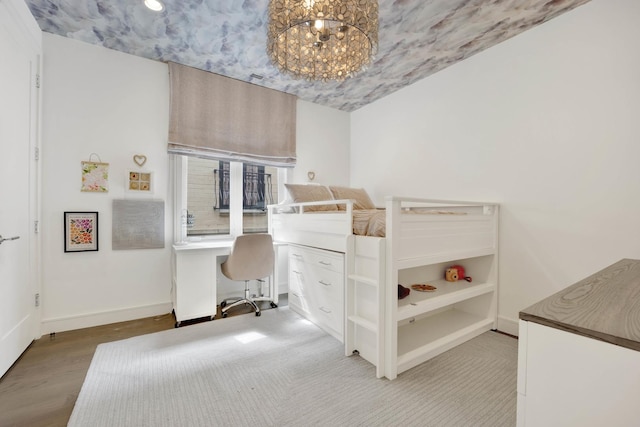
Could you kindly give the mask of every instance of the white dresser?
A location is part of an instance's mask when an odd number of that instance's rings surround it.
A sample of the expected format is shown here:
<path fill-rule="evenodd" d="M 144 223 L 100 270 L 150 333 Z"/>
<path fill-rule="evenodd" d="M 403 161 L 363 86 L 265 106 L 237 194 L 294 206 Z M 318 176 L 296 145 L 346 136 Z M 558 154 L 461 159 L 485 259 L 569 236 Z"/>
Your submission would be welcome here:
<path fill-rule="evenodd" d="M 288 301 L 290 309 L 302 315 L 342 342 L 344 335 L 344 311 L 345 299 L 344 294 L 345 272 L 344 254 L 320 249 L 297 245 L 289 245 L 289 297 Z"/>
<path fill-rule="evenodd" d="M 598 427 L 602 426 L 633 427 L 640 425 L 640 406 L 637 401 L 640 385 L 640 260 L 624 259 L 520 312 L 520 322 L 518 360 L 518 427 L 559 426 Z"/>

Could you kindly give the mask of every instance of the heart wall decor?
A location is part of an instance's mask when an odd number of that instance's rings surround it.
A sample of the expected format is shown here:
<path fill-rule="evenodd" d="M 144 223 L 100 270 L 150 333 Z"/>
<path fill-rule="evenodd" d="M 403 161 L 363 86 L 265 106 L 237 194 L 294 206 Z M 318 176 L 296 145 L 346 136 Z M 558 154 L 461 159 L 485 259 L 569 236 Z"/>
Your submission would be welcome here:
<path fill-rule="evenodd" d="M 134 162 L 140 167 L 142 167 L 146 162 L 147 161 L 147 157 L 144 155 L 134 155 L 133 158 Z"/>

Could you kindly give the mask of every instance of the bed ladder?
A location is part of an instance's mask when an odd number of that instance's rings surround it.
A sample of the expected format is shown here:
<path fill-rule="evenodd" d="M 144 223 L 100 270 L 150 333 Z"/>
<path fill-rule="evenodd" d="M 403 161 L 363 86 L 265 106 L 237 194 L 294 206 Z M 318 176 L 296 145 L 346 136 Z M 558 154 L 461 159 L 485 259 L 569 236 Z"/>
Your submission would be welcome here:
<path fill-rule="evenodd" d="M 385 239 L 373 237 L 362 237 L 351 235 L 348 239 L 346 256 L 347 276 L 346 285 L 345 355 L 358 354 L 376 367 L 376 378 L 384 377 L 384 299 L 385 292 L 384 285 L 386 276 Z"/>

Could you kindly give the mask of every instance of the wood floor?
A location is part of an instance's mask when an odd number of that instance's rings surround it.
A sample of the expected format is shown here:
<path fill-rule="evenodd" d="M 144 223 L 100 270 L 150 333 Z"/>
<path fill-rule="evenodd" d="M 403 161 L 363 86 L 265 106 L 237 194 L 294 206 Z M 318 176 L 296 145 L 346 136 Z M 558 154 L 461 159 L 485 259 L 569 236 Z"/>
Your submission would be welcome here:
<path fill-rule="evenodd" d="M 51 336 L 44 336 L 32 343 L 20 358 L 0 380 L 0 426 L 33 427 L 66 426 L 95 351 L 98 344 L 114 341 L 174 328 L 175 318 L 171 313 L 165 315 L 77 330 L 58 333 Z M 242 314 L 251 315 L 248 308 L 239 307 L 229 311 L 229 317 Z M 286 305 L 286 296 L 279 301 L 279 305 Z M 260 303 L 263 309 L 269 309 L 269 303 Z M 218 312 L 215 322 L 224 321 Z M 182 327 L 188 327 L 189 322 L 183 322 Z"/>

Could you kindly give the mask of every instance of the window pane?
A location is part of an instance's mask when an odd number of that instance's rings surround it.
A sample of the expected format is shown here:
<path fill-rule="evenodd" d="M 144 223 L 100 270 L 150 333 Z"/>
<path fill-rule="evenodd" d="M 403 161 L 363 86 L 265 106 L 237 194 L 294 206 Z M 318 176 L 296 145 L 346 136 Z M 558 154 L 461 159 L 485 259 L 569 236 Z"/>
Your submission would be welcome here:
<path fill-rule="evenodd" d="M 242 182 L 238 182 L 238 188 L 232 191 L 231 184 L 232 176 L 230 162 L 187 157 L 187 207 L 188 213 L 187 236 L 212 235 L 225 235 L 230 234 L 231 223 L 229 215 L 243 215 L 243 233 L 250 233 L 267 232 L 268 225 L 267 216 L 267 205 L 277 203 L 278 199 L 278 168 L 260 165 L 244 164 L 237 163 L 238 167 L 242 166 Z M 230 201 L 234 194 L 242 198 L 242 212 L 230 212 Z"/>
<path fill-rule="evenodd" d="M 208 235 L 230 234 L 229 207 L 228 203 L 229 193 L 229 185 L 228 162 L 189 157 L 187 162 L 188 166 L 187 177 L 187 203 L 188 215 L 187 236 Z M 226 172 L 221 167 L 221 163 L 226 163 Z M 221 202 L 227 204 L 222 206 Z M 226 192 L 223 190 L 226 185 Z"/>
<path fill-rule="evenodd" d="M 278 190 L 278 168 L 274 167 L 245 164 L 243 168 L 243 233 L 256 233 L 267 232 L 268 228 L 267 213 L 267 205 L 277 203 L 278 199 L 277 188 Z"/>

